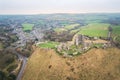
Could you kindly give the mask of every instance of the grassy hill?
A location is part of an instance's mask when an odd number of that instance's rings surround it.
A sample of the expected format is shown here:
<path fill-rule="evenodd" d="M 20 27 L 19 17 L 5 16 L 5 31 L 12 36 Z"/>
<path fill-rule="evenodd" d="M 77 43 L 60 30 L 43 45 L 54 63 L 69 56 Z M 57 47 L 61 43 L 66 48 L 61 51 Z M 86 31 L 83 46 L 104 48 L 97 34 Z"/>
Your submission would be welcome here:
<path fill-rule="evenodd" d="M 105 50 L 103 49 L 92 49 L 86 53 L 80 56 L 78 56 L 70 58 L 64 58 L 56 54 L 54 50 L 43 49 L 37 48 L 28 61 L 27 66 L 23 75 L 22 80 L 120 80 L 120 50 L 116 48 L 109 48 Z"/>

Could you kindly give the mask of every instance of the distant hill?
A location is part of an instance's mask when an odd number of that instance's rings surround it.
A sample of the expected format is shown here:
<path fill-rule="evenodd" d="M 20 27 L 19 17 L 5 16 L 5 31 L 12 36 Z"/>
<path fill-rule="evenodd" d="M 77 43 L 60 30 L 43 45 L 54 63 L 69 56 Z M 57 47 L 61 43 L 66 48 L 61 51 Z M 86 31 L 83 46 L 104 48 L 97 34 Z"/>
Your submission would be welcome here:
<path fill-rule="evenodd" d="M 81 55 L 82 56 L 78 56 L 70 58 L 64 58 L 55 53 L 55 51 L 50 49 L 44 49 L 36 48 L 35 52 L 32 55 L 29 59 L 27 65 L 26 69 L 25 70 L 25 74 L 24 72 L 22 80 L 120 80 L 120 50 L 116 48 L 110 48 L 103 50 L 105 49 L 92 49 L 86 53 Z"/>

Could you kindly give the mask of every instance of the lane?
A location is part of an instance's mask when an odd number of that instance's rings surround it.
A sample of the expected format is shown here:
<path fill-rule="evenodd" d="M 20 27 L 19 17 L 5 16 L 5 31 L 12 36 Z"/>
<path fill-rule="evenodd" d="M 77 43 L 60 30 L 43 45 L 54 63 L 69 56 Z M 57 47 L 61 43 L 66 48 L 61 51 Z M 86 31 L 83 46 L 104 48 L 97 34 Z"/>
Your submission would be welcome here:
<path fill-rule="evenodd" d="M 22 57 L 22 65 L 17 77 L 16 80 L 21 80 L 22 77 L 26 66 L 27 60 L 27 58 L 26 57 Z"/>
<path fill-rule="evenodd" d="M 15 49 L 21 46 L 17 46 L 13 48 L 14 50 L 13 49 L 14 52 L 17 56 L 20 61 L 22 61 L 22 62 L 19 73 L 18 74 L 16 80 L 21 80 L 23 74 L 26 66 L 27 61 L 27 57 L 24 56 L 17 52 L 16 51 Z M 15 44 L 16 44 L 16 43 L 15 42 Z"/>
<path fill-rule="evenodd" d="M 14 47 L 10 46 L 5 49 L 14 49 L 12 50 L 14 54 L 15 53 L 20 61 L 22 61 L 22 62 L 19 73 L 18 74 L 16 80 L 21 80 L 22 77 L 25 69 L 28 58 L 21 55 L 22 54 L 17 53 L 15 49 L 20 46 Z"/>

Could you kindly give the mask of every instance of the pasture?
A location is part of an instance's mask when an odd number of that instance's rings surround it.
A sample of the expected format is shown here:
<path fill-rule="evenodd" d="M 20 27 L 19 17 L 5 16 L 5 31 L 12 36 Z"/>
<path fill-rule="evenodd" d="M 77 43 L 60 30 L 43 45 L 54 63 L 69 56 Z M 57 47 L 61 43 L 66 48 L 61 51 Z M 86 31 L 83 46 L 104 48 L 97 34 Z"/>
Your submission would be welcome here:
<path fill-rule="evenodd" d="M 23 25 L 22 23 L 23 29 L 23 31 L 31 31 L 33 28 L 34 24 L 24 23 Z"/>
<path fill-rule="evenodd" d="M 81 27 L 80 31 L 77 33 L 80 34 L 87 35 L 91 37 L 107 37 L 108 32 L 108 28 L 110 24 L 96 23 L 93 23 L 89 24 L 86 26 Z"/>
<path fill-rule="evenodd" d="M 68 30 L 74 29 L 76 27 L 80 25 L 81 24 L 73 24 L 69 25 L 66 25 L 64 28 Z"/>
<path fill-rule="evenodd" d="M 60 28 L 55 28 L 54 31 L 59 32 L 71 30 L 80 25 L 81 24 L 76 24 L 78 23 L 74 24 L 66 25 L 64 27 Z"/>
<path fill-rule="evenodd" d="M 116 25 L 118 26 L 112 26 L 113 31 L 112 32 L 113 37 L 120 35 L 120 25 Z"/>
<path fill-rule="evenodd" d="M 117 25 L 112 25 L 112 30 L 113 28 L 112 35 L 113 40 L 116 44 L 120 44 L 120 25 L 115 26 Z"/>

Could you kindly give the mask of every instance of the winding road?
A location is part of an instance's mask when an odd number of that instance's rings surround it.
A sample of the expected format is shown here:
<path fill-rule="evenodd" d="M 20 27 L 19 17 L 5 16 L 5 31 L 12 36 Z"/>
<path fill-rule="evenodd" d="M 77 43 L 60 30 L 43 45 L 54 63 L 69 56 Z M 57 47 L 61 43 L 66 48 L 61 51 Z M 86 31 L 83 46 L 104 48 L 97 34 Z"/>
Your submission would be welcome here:
<path fill-rule="evenodd" d="M 26 66 L 27 60 L 27 58 L 23 56 L 18 53 L 20 55 L 18 55 L 20 60 L 22 61 L 22 65 L 17 77 L 16 80 L 21 80 L 22 76 Z"/>
<path fill-rule="evenodd" d="M 27 57 L 26 57 L 22 55 L 17 52 L 16 51 L 15 49 L 19 47 L 19 46 L 12 48 L 14 49 L 14 52 L 17 56 L 20 61 L 22 61 L 22 66 L 21 64 L 20 70 L 17 76 L 16 80 L 21 80 L 22 77 L 26 66 L 27 61 Z"/>
<path fill-rule="evenodd" d="M 19 47 L 20 46 L 14 47 L 10 46 L 5 49 L 14 49 L 12 50 L 14 54 L 15 53 L 20 61 L 22 61 L 22 66 L 21 64 L 20 70 L 17 76 L 16 80 L 21 80 L 25 69 L 28 58 L 24 56 L 20 55 L 22 54 L 17 53 L 15 49 Z"/>

